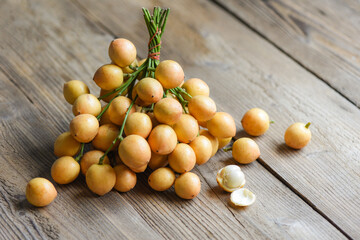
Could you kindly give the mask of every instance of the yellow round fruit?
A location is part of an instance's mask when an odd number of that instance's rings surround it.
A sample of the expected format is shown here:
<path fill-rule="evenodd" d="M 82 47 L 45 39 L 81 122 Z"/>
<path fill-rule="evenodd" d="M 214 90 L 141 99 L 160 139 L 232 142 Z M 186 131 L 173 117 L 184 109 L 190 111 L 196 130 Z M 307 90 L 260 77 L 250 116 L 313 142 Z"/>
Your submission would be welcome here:
<path fill-rule="evenodd" d="M 308 144 L 311 139 L 311 132 L 309 128 L 310 124 L 310 123 L 305 124 L 303 123 L 294 123 L 287 129 L 285 133 L 284 138 L 286 145 L 292 148 L 296 149 L 300 149 L 304 147 Z"/>
<path fill-rule="evenodd" d="M 155 170 L 159 168 L 164 167 L 168 165 L 168 155 L 163 155 L 157 154 L 153 152 L 151 152 L 151 158 L 148 164 L 148 167 L 153 170 Z"/>
<path fill-rule="evenodd" d="M 111 103 L 109 109 L 108 109 L 111 122 L 112 122 L 117 125 L 122 125 L 123 122 L 127 111 L 131 104 L 131 100 L 129 98 L 122 96 L 118 96 L 120 97 L 116 97 Z M 131 114 L 135 112 L 135 108 L 133 105 L 132 107 L 129 114 Z"/>
<path fill-rule="evenodd" d="M 101 66 L 95 73 L 93 79 L 97 85 L 101 88 L 105 90 L 111 90 L 119 87 L 123 82 L 123 73 L 122 69 L 118 66 L 113 64 L 108 64 Z"/>
<path fill-rule="evenodd" d="M 189 143 L 195 139 L 199 132 L 199 127 L 198 123 L 196 119 L 190 115 L 186 114 L 182 114 L 180 118 L 173 126 L 173 128 L 176 133 L 178 140 L 183 143 Z"/>
<path fill-rule="evenodd" d="M 159 81 L 155 79 L 149 77 L 141 79 L 137 85 L 136 91 L 140 99 L 148 103 L 155 103 L 162 99 L 163 95 L 163 88 Z"/>
<path fill-rule="evenodd" d="M 214 101 L 210 98 L 206 96 L 198 95 L 199 96 L 192 97 L 188 103 L 188 105 L 189 113 L 197 119 L 197 120 L 202 122 L 207 121 L 211 119 L 215 116 L 216 112 L 216 105 Z"/>
<path fill-rule="evenodd" d="M 167 60 L 160 62 L 155 71 L 155 78 L 161 83 L 164 88 L 169 89 L 177 87 L 183 82 L 184 78 L 184 72 L 182 68 L 177 62 L 170 60 Z"/>
<path fill-rule="evenodd" d="M 213 118 L 207 122 L 207 127 L 209 131 L 213 136 L 221 138 L 225 138 L 234 137 L 236 134 L 236 127 L 235 122 L 231 115 L 227 113 L 223 112 L 217 112 Z"/>
<path fill-rule="evenodd" d="M 135 173 L 133 171 L 123 164 L 113 167 L 116 175 L 116 182 L 114 187 L 117 191 L 122 192 L 127 192 L 134 188 L 137 182 L 137 177 Z"/>
<path fill-rule="evenodd" d="M 263 134 L 268 130 L 270 122 L 268 114 L 263 110 L 259 108 L 253 108 L 246 112 L 241 121 L 243 127 L 245 132 L 252 136 L 259 136 Z"/>
<path fill-rule="evenodd" d="M 196 156 L 194 151 L 188 144 L 180 143 L 178 143 L 173 152 L 169 154 L 168 159 L 169 164 L 171 168 L 175 171 L 179 173 L 182 173 L 191 171 L 194 167 L 196 163 Z"/>
<path fill-rule="evenodd" d="M 141 172 L 145 170 L 147 165 L 150 160 L 151 156 L 151 152 L 150 147 L 147 141 L 143 137 L 136 135 L 129 135 L 122 140 L 119 146 L 118 151 L 119 156 L 123 163 L 135 172 Z"/>
<path fill-rule="evenodd" d="M 98 131 L 99 127 L 99 123 L 97 119 L 97 118 L 90 114 L 81 114 L 77 116 L 70 122 L 70 132 L 74 139 L 82 143 L 87 143 L 93 140 L 95 137 Z"/>
<path fill-rule="evenodd" d="M 208 97 L 210 93 L 210 91 L 209 87 L 203 80 L 196 78 L 191 78 L 184 82 L 183 86 L 182 84 L 182 88 L 184 88 L 188 94 L 190 94 L 192 97 L 200 95 L 206 96 Z M 183 94 L 183 96 L 185 99 L 189 101 L 190 99 L 190 97 L 185 94 Z"/>
<path fill-rule="evenodd" d="M 180 103 L 177 100 L 169 98 L 164 98 L 162 99 L 156 103 L 154 109 L 154 114 L 156 118 L 160 123 L 164 123 L 170 125 L 172 125 L 176 123 L 180 118 L 182 114 L 182 107 Z"/>
<path fill-rule="evenodd" d="M 104 154 L 104 152 L 97 150 L 93 150 L 86 152 L 81 159 L 80 164 L 82 174 L 86 175 L 87 170 L 93 165 L 96 164 L 98 164 L 100 159 Z M 105 164 L 110 164 L 109 158 L 106 155 L 103 162 Z"/>
<path fill-rule="evenodd" d="M 260 151 L 258 146 L 255 141 L 249 138 L 244 138 L 239 139 L 235 141 L 232 147 L 232 155 L 234 159 L 238 162 L 242 164 L 247 164 L 252 162 L 256 160 L 260 155 Z"/>
<path fill-rule="evenodd" d="M 199 136 L 198 136 L 189 144 L 192 149 L 194 150 L 196 157 L 196 163 L 199 165 L 206 163 L 211 157 L 213 152 L 212 148 L 212 144 L 210 140 L 206 137 L 201 135 Z"/>
<path fill-rule="evenodd" d="M 169 168 L 160 168 L 151 173 L 151 174 L 148 179 L 148 182 L 151 188 L 157 191 L 164 191 L 170 188 L 171 188 L 175 181 L 175 179 L 176 177 L 174 172 Z"/>
<path fill-rule="evenodd" d="M 54 144 L 54 153 L 57 157 L 68 156 L 73 156 L 79 152 L 81 145 L 80 143 L 73 138 L 70 132 L 65 132 L 60 135 L 59 135 Z"/>
<path fill-rule="evenodd" d="M 67 184 L 73 182 L 78 176 L 80 172 L 80 166 L 78 162 L 72 157 L 68 156 L 63 156 L 55 161 L 52 166 L 51 169 L 51 175 L 55 182 L 56 182 L 60 184 Z"/>
<path fill-rule="evenodd" d="M 94 95 L 90 94 L 84 94 L 80 96 L 79 96 L 74 103 L 73 106 L 72 110 L 75 117 L 76 116 L 82 114 L 90 114 L 95 116 L 95 117 L 99 115 L 101 111 L 101 104 L 99 100 Z"/>
<path fill-rule="evenodd" d="M 201 189 L 201 183 L 199 177 L 194 173 L 190 172 L 186 172 L 181 175 L 176 179 L 174 184 L 175 192 L 180 198 L 187 199 L 192 199 L 194 198 L 200 193 Z"/>
<path fill-rule="evenodd" d="M 93 138 L 92 144 L 96 149 L 100 150 L 105 151 L 111 146 L 113 142 L 118 136 L 120 131 L 118 127 L 116 125 L 112 124 L 107 124 L 100 126 L 97 134 L 94 139 Z M 115 150 L 118 146 L 119 145 L 119 141 L 118 141 L 112 146 L 111 151 Z"/>
<path fill-rule="evenodd" d="M 84 94 L 86 94 L 90 93 L 88 86 L 83 82 L 79 80 L 72 80 L 70 81 L 65 83 L 63 89 L 63 94 L 65 99 L 68 103 L 73 104 L 78 97 Z"/>
<path fill-rule="evenodd" d="M 116 180 L 116 175 L 114 170 L 110 165 L 106 164 L 98 165 L 100 164 L 93 164 L 88 170 L 86 174 L 86 182 L 89 189 L 96 194 L 100 195 L 101 196 L 111 191 L 114 186 L 115 186 Z"/>
<path fill-rule="evenodd" d="M 199 133 L 204 136 L 208 138 L 210 141 L 212 145 L 212 152 L 211 157 L 215 155 L 219 148 L 218 149 L 219 143 L 218 139 L 219 138 L 215 137 L 208 132 L 208 130 L 202 129 L 201 129 Z"/>
<path fill-rule="evenodd" d="M 57 194 L 57 192 L 53 184 L 48 180 L 44 178 L 37 177 L 29 181 L 26 188 L 26 197 L 29 203 L 37 207 L 43 207 L 48 205 L 56 198 Z"/>
<path fill-rule="evenodd" d="M 136 58 L 137 53 L 136 48 L 132 42 L 126 39 L 122 38 L 118 38 L 113 40 L 110 44 L 108 52 L 110 59 L 117 65 L 121 67 L 125 67 L 130 65 Z"/>
<path fill-rule="evenodd" d="M 147 114 L 138 112 L 135 112 L 129 116 L 125 124 L 124 130 L 126 135 L 134 135 L 132 134 L 138 135 L 144 138 L 148 137 L 152 129 L 152 123 L 150 118 Z"/>
<path fill-rule="evenodd" d="M 170 126 L 162 124 L 161 124 L 152 129 L 148 139 L 149 146 L 150 144 L 151 149 L 154 153 L 162 155 L 166 155 L 172 152 L 175 148 L 177 144 L 177 137 L 175 132 Z"/>

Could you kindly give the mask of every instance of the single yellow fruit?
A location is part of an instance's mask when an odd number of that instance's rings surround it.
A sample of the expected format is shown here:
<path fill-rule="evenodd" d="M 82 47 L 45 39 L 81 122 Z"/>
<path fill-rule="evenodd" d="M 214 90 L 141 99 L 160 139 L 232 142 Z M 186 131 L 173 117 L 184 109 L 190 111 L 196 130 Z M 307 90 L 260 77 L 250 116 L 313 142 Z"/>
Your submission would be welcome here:
<path fill-rule="evenodd" d="M 68 156 L 63 156 L 55 161 L 52 166 L 51 169 L 51 175 L 55 182 L 56 182 L 60 184 L 67 184 L 73 182 L 78 176 L 80 172 L 80 166 L 78 162 L 72 157 Z"/>
<path fill-rule="evenodd" d="M 238 162 L 242 164 L 247 164 L 252 162 L 256 160 L 260 155 L 260 151 L 258 146 L 255 141 L 249 138 L 244 138 L 239 139 L 235 141 L 232 147 L 232 155 L 234 159 Z"/>
<path fill-rule="evenodd" d="M 101 165 L 97 164 L 93 164 L 88 170 L 86 174 L 86 182 L 89 189 L 93 192 L 101 196 L 111 191 L 114 186 L 116 182 L 116 175 L 114 170 L 110 165 L 106 164 Z"/>
<path fill-rule="evenodd" d="M 311 139 L 311 132 L 309 128 L 310 124 L 310 123 L 305 124 L 303 123 L 294 123 L 286 130 L 284 138 L 286 145 L 287 145 L 292 148 L 296 149 L 300 149 L 304 147 L 308 144 Z"/>
<path fill-rule="evenodd" d="M 37 207 L 43 207 L 48 205 L 56 198 L 57 194 L 57 192 L 53 184 L 48 180 L 44 178 L 37 177 L 29 181 L 26 188 L 26 197 L 29 203 Z"/>
<path fill-rule="evenodd" d="M 201 189 L 201 183 L 199 177 L 194 173 L 190 172 L 186 172 L 179 176 L 175 181 L 174 188 L 175 188 L 175 192 L 180 198 L 187 199 L 192 199 L 194 198 L 200 193 Z"/>
<path fill-rule="evenodd" d="M 243 127 L 245 132 L 252 136 L 259 136 L 263 134 L 268 130 L 270 122 L 268 114 L 263 110 L 259 108 L 253 108 L 246 112 L 241 121 Z"/>
<path fill-rule="evenodd" d="M 117 191 L 122 192 L 127 192 L 134 188 L 137 182 L 137 177 L 135 173 L 133 171 L 123 164 L 113 167 L 116 175 L 116 182 L 114 187 Z"/>
<path fill-rule="evenodd" d="M 65 83 L 63 89 L 63 94 L 65 99 L 68 103 L 73 104 L 78 97 L 84 94 L 86 94 L 90 93 L 88 86 L 83 82 L 79 80 L 72 80 L 70 81 Z"/>
<path fill-rule="evenodd" d="M 221 138 L 225 138 L 234 137 L 236 134 L 236 127 L 235 122 L 231 115 L 227 113 L 223 112 L 217 112 L 212 119 L 207 122 L 207 127 L 209 131 L 213 136 Z"/>
<path fill-rule="evenodd" d="M 79 152 L 81 145 L 80 143 L 73 138 L 70 132 L 66 132 L 59 135 L 54 144 L 54 153 L 57 157 L 68 156 L 73 156 Z"/>
<path fill-rule="evenodd" d="M 160 168 L 156 170 L 149 176 L 148 181 L 149 184 L 151 188 L 157 191 L 164 191 L 170 188 L 171 188 L 175 181 L 175 179 L 176 177 L 174 172 L 169 168 Z"/>

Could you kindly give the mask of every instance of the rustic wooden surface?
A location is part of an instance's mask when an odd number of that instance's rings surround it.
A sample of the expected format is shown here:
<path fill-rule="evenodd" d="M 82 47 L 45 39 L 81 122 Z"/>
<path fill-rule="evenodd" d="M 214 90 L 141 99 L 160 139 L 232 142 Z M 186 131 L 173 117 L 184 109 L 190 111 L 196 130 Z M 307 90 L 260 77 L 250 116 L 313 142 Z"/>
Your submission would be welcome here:
<path fill-rule="evenodd" d="M 324 6 L 317 2 L 311 4 L 290 2 L 256 1 L 146 1 L 84 0 L 46 1 L 4 0 L 0 5 L 0 150 L 0 239 L 99 239 L 205 239 L 329 239 L 360 238 L 360 199 L 359 128 L 360 115 L 357 94 L 359 71 L 358 21 L 360 5 L 356 2 L 331 0 Z M 228 203 L 229 195 L 218 189 L 215 178 L 217 170 L 228 164 L 234 164 L 230 153 L 220 152 L 206 164 L 195 169 L 202 182 L 202 192 L 194 201 L 185 201 L 178 198 L 172 189 L 164 193 L 153 192 L 147 185 L 148 172 L 140 175 L 138 183 L 133 191 L 121 195 L 114 191 L 100 198 L 92 194 L 87 188 L 83 176 L 68 186 L 57 185 L 58 197 L 50 206 L 38 209 L 30 206 L 25 199 L 24 192 L 27 181 L 36 176 L 50 177 L 49 170 L 55 157 L 52 153 L 52 145 L 57 135 L 67 130 L 72 111 L 62 96 L 62 84 L 71 79 L 85 80 L 94 94 L 98 92 L 91 79 L 94 72 L 101 64 L 109 62 L 106 49 L 112 38 L 121 36 L 130 39 L 137 46 L 139 57 L 145 57 L 148 38 L 140 9 L 143 5 L 150 8 L 155 4 L 173 9 L 163 39 L 162 59 L 174 59 L 182 65 L 188 77 L 198 77 L 207 81 L 219 109 L 231 113 L 236 120 L 238 131 L 237 137 L 243 136 L 240 122 L 242 115 L 247 109 L 257 106 L 265 109 L 275 121 L 266 135 L 256 138 L 262 152 L 261 158 L 252 164 L 242 167 L 247 179 L 247 187 L 257 195 L 257 201 L 253 206 L 243 209 L 233 209 Z M 313 139 L 309 146 L 299 151 L 288 149 L 283 143 L 283 131 L 294 121 L 312 121 Z M 287 27 L 306 20 L 314 38 L 304 37 L 302 32 Z M 272 16 L 275 7 L 278 18 Z M 299 21 L 293 21 L 294 13 Z M 339 19 L 346 19 L 343 25 Z"/>

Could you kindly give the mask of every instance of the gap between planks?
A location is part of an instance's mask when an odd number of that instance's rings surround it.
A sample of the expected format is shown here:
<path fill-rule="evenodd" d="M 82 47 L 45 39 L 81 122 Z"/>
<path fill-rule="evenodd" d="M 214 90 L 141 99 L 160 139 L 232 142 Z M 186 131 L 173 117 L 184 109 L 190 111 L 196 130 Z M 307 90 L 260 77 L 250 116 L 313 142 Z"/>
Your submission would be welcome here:
<path fill-rule="evenodd" d="M 306 66 L 300 61 L 295 58 L 286 51 L 280 47 L 273 41 L 265 35 L 252 26 L 243 19 L 234 13 L 229 7 L 225 6 L 221 3 L 216 0 L 208 0 L 215 5 L 220 9 L 224 11 L 240 22 L 247 28 L 262 38 L 274 47 L 304 69 L 311 74 L 328 86 L 337 93 L 344 98 L 349 102 L 355 106 L 360 109 L 360 107 L 353 101 L 334 87 L 322 77 L 314 71 L 310 69 L 310 68 Z"/>
<path fill-rule="evenodd" d="M 357 107 L 357 105 L 351 100 L 332 86 L 316 73 L 297 60 L 263 34 L 254 28 L 241 18 L 238 16 L 227 7 L 223 5 L 216 0 L 208 0 L 213 4 L 230 15 L 250 30 L 265 40 L 273 46 L 278 50 L 289 58 L 308 72 L 324 83 L 337 93 L 348 101 L 352 104 Z M 262 167 L 282 183 L 288 188 L 305 203 L 308 205 L 317 213 L 327 221 L 347 238 L 352 239 L 350 236 L 323 212 L 319 209 L 307 198 L 302 194 L 264 161 L 260 158 L 257 160 Z M 71 3 L 82 12 L 84 17 L 89 21 L 115 38 L 118 37 L 111 29 L 101 22 L 96 20 L 89 11 L 85 8 L 76 0 L 72 0 Z M 199 174 L 202 176 L 206 183 L 212 189 L 211 187 L 199 171 Z M 221 201 L 225 206 L 228 210 L 227 204 Z M 233 138 L 232 140 L 234 141 L 237 139 Z M 219 196 L 214 192 L 217 197 Z M 230 211 L 231 215 L 233 213 Z"/>

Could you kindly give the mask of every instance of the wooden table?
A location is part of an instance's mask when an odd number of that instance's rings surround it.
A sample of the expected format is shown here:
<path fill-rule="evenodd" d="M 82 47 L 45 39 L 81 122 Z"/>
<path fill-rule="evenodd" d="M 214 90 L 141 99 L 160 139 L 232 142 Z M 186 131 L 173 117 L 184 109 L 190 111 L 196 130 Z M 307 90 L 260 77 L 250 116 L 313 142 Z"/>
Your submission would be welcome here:
<path fill-rule="evenodd" d="M 253 1 L 249 0 L 146 1 L 98 0 L 2 0 L 0 4 L 0 152 L 0 239 L 7 239 L 227 239 L 360 239 L 360 234 L 360 19 L 360 3 L 356 0 Z M 188 77 L 198 77 L 206 80 L 211 89 L 211 96 L 216 102 L 219 110 L 231 113 L 236 121 L 238 132 L 236 137 L 245 136 L 240 121 L 243 114 L 252 107 L 260 107 L 266 110 L 275 122 L 264 136 L 255 138 L 261 149 L 261 157 L 256 162 L 242 167 L 247 179 L 246 187 L 257 195 L 257 202 L 248 208 L 236 209 L 229 205 L 229 194 L 220 190 L 215 180 L 216 172 L 223 166 L 235 163 L 230 154 L 220 151 L 206 164 L 193 170 L 201 177 L 202 191 L 196 199 L 189 201 L 179 199 L 172 190 L 162 193 L 152 191 L 147 184 L 148 173 L 138 175 L 138 183 L 134 190 L 123 194 L 113 191 L 100 198 L 88 191 L 83 176 L 67 186 L 55 185 L 59 195 L 52 204 L 44 208 L 34 208 L 27 203 L 24 194 L 26 184 L 33 177 L 41 176 L 50 179 L 50 167 L 56 158 L 53 154 L 53 143 L 57 136 L 68 129 L 68 124 L 72 117 L 71 109 L 62 96 L 62 83 L 72 79 L 82 79 L 98 94 L 91 77 L 98 67 L 109 62 L 107 51 L 109 42 L 116 37 L 123 37 L 135 42 L 140 59 L 146 55 L 148 37 L 141 11 L 142 6 L 152 8 L 155 4 L 172 9 L 163 41 L 162 59 L 174 59 L 182 65 Z M 292 150 L 284 145 L 283 136 L 285 130 L 292 122 L 311 122 L 313 138 L 309 146 L 299 151 Z"/>

